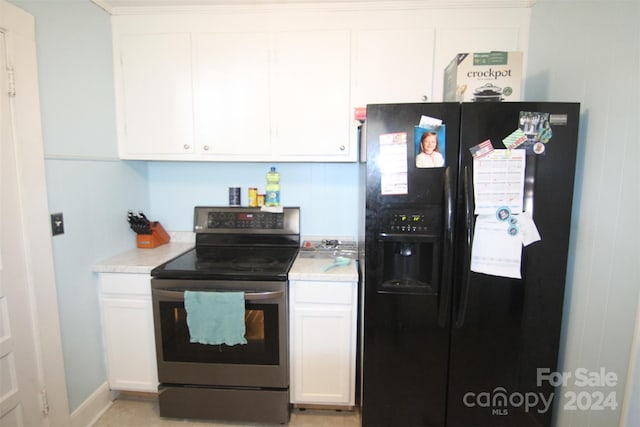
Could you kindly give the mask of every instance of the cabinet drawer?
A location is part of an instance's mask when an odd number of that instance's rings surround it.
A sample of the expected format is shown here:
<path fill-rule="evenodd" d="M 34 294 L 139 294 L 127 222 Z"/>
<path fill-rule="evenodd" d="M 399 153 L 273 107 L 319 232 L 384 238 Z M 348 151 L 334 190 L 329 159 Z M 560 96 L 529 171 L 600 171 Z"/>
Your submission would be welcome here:
<path fill-rule="evenodd" d="M 118 295 L 142 296 L 151 297 L 150 281 L 151 279 L 149 274 L 129 273 L 99 273 L 99 282 L 101 294 Z"/>
<path fill-rule="evenodd" d="M 353 289 L 354 283 L 348 282 L 333 282 L 299 281 L 292 282 L 294 301 L 297 303 L 318 303 L 349 304 L 353 304 Z"/>

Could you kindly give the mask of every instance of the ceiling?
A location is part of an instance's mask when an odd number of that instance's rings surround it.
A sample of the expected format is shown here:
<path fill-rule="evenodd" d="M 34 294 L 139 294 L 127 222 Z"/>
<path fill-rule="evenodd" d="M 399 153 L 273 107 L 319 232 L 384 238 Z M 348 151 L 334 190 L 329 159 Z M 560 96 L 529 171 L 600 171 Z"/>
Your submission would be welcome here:
<path fill-rule="evenodd" d="M 116 9 L 133 8 L 156 7 L 187 8 L 205 6 L 242 6 L 261 5 L 276 4 L 281 5 L 292 4 L 326 3 L 336 3 L 371 2 L 380 0 L 91 0 L 96 4 L 108 11 L 112 11 Z"/>
<path fill-rule="evenodd" d="M 497 7 L 514 6 L 521 7 L 525 5 L 529 6 L 537 0 L 401 0 L 325 0 L 90 0 L 110 13 L 124 13 L 135 10 L 139 11 L 146 8 L 179 9 L 187 9 L 216 6 L 228 7 L 237 6 L 241 7 L 252 6 L 262 6 L 275 5 L 279 7 L 308 5 L 312 4 L 321 5 L 338 5 L 350 3 L 368 3 L 380 6 L 392 7 L 403 3 L 421 7 L 443 7 L 447 8 L 474 7 Z"/>

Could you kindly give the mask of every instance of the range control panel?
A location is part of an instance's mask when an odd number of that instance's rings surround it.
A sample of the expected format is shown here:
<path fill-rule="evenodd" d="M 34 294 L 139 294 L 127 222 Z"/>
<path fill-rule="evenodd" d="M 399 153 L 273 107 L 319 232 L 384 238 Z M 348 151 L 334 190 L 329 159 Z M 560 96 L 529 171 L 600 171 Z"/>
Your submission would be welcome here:
<path fill-rule="evenodd" d="M 383 213 L 380 228 L 380 233 L 393 234 L 430 235 L 441 235 L 442 225 L 440 208 L 435 208 L 428 208 L 419 210 L 413 209 L 387 211 Z"/>
<path fill-rule="evenodd" d="M 300 215 L 298 207 L 285 207 L 276 212 L 266 211 L 260 208 L 246 207 L 199 207 L 194 208 L 194 229 L 196 233 L 219 234 L 258 234 L 281 235 L 299 235 L 300 225 Z"/>
<path fill-rule="evenodd" d="M 209 212 L 207 219 L 207 228 L 212 229 L 218 229 L 222 228 L 229 229 L 282 229 L 284 226 L 284 215 L 281 213 L 274 214 L 265 212 L 235 212 Z"/>

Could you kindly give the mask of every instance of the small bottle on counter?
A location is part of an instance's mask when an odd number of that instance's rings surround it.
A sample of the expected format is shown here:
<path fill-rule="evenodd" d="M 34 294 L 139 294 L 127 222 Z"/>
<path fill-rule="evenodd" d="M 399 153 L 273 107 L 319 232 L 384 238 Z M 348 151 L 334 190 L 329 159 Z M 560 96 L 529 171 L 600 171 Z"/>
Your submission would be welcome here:
<path fill-rule="evenodd" d="M 248 190 L 248 203 L 249 207 L 258 207 L 258 201 L 257 188 L 251 186 Z"/>
<path fill-rule="evenodd" d="M 277 172 L 275 167 L 271 167 L 270 171 L 267 173 L 266 178 L 267 183 L 266 187 L 265 198 L 265 206 L 280 206 L 280 174 Z"/>
<path fill-rule="evenodd" d="M 241 188 L 239 187 L 229 187 L 229 206 L 240 206 L 241 204 Z"/>

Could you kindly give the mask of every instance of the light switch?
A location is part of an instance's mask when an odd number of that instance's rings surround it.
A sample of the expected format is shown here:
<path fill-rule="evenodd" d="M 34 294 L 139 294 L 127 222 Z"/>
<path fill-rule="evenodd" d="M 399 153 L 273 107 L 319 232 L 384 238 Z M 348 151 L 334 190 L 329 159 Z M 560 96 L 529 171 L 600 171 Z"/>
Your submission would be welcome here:
<path fill-rule="evenodd" d="M 63 214 L 61 213 L 53 213 L 55 214 L 51 214 L 51 219 L 52 235 L 55 236 L 60 234 L 64 234 L 64 227 Z"/>

